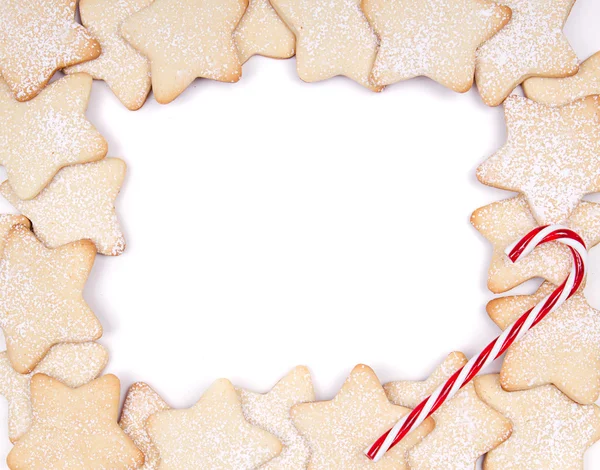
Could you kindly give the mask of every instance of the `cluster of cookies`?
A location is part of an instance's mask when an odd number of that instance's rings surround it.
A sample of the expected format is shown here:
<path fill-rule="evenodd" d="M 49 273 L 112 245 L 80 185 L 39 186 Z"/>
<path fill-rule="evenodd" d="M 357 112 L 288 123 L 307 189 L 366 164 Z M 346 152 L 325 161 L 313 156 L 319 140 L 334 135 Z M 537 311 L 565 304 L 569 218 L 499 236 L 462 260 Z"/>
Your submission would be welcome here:
<path fill-rule="evenodd" d="M 278 58 L 297 57 L 298 74 L 308 83 L 342 74 L 373 90 L 417 76 L 427 76 L 452 90 L 466 92 L 476 79 L 483 101 L 490 105 L 505 104 L 508 138 L 506 145 L 477 169 L 480 182 L 521 194 L 476 210 L 471 222 L 494 245 L 488 285 L 493 293 L 503 293 L 534 277 L 546 280 L 535 294 L 497 298 L 488 304 L 488 314 L 503 329 L 562 282 L 571 268 L 568 248 L 550 242 L 515 264 L 503 254 L 506 246 L 539 225 L 562 223 L 580 234 L 590 249 L 600 242 L 600 205 L 581 199 L 600 188 L 600 52 L 581 65 L 561 32 L 574 0 L 507 0 L 503 6 L 484 0 L 187 0 L 80 0 L 81 25 L 74 22 L 74 0 L 2 1 L 0 5 L 0 162 L 9 173 L 0 193 L 24 215 L 0 215 L 0 322 L 8 349 L 0 355 L 0 393 L 9 401 L 9 437 L 15 445 L 7 459 L 10 469 L 86 468 L 111 469 L 370 469 L 471 469 L 484 453 L 486 470 L 527 469 L 565 470 L 581 468 L 584 451 L 600 437 L 600 409 L 594 403 L 600 397 L 600 316 L 580 291 L 508 351 L 500 374 L 476 378 L 375 465 L 362 450 L 466 363 L 465 355 L 455 352 L 424 382 L 396 381 L 383 386 L 369 366 L 356 366 L 334 400 L 317 402 L 309 370 L 297 367 L 264 395 L 236 388 L 227 380 L 217 380 L 190 410 L 174 410 L 144 382 L 131 386 L 119 418 L 120 382 L 111 374 L 99 378 L 108 360 L 107 350 L 96 342 L 103 329 L 81 294 L 97 253 L 119 256 L 126 247 L 113 206 L 126 172 L 123 160 L 107 157 L 107 143 L 85 118 L 93 78 L 105 80 L 124 105 L 133 110 L 143 106 L 151 87 L 158 102 L 170 103 L 197 77 L 233 82 L 241 77 L 241 65 L 255 54 Z M 64 70 L 67 76 L 46 86 L 56 70 Z M 521 83 L 528 98 L 508 95 Z"/>

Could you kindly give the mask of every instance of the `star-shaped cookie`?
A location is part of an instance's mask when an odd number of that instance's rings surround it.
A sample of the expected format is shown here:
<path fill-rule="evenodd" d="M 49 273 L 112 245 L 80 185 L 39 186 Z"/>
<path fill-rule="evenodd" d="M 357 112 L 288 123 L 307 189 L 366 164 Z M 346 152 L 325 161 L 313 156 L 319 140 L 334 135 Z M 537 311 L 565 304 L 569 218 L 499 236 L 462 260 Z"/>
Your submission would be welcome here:
<path fill-rule="evenodd" d="M 370 76 L 377 52 L 378 40 L 376 35 L 361 9 L 361 0 L 330 0 L 326 2 L 319 0 L 271 0 L 271 4 L 295 35 L 297 40 L 296 49 L 297 70 L 300 78 L 308 83 L 327 79 L 339 75 L 345 76 L 375 91 L 379 91 L 383 88 L 372 83 Z"/>
<path fill-rule="evenodd" d="M 96 58 L 102 53 L 99 43 L 80 25 L 75 22 L 76 1 L 70 0 L 50 0 L 38 1 L 4 0 L 0 4 L 0 72 L 18 101 L 25 101 L 35 97 L 44 87 L 56 71 L 68 66 Z"/>
<path fill-rule="evenodd" d="M 477 168 L 477 177 L 484 184 L 507 190 L 520 192 L 526 196 L 535 218 L 541 224 L 564 223 L 584 195 L 600 190 L 600 97 L 592 96 L 561 107 L 553 107 L 536 103 L 524 97 L 512 96 L 505 102 L 505 111 L 508 134 L 507 144 Z"/>
<path fill-rule="evenodd" d="M 388 469 L 401 470 L 408 469 L 407 452 L 419 442 L 434 428 L 434 422 L 429 418 L 418 428 L 387 453 L 379 462 L 374 463 L 363 454 L 364 449 L 390 428 L 411 409 L 391 404 L 373 370 L 366 365 L 358 365 L 353 370 L 334 400 L 294 405 L 291 413 L 294 424 L 309 443 L 311 451 L 309 470 L 343 469 L 348 470 Z"/>
<path fill-rule="evenodd" d="M 242 69 L 233 34 L 248 5 L 248 0 L 190 0 L 183 2 L 179 0 L 155 0 L 153 4 L 130 17 L 122 24 L 122 33 L 125 39 L 150 60 L 153 92 L 157 101 L 164 104 L 171 102 L 178 96 L 198 77 L 227 82 L 237 82 L 241 77 Z"/>
<path fill-rule="evenodd" d="M 292 57 L 295 53 L 295 36 L 276 13 L 269 0 L 250 0 L 249 5 L 234 34 L 235 39 L 241 62 L 245 63 L 252 55 L 260 55 L 273 58 L 284 59 Z"/>
<path fill-rule="evenodd" d="M 0 164 L 6 167 L 9 184 L 20 199 L 32 199 L 44 189 L 60 169 L 68 165 L 96 161 L 105 157 L 109 147 L 106 141 L 85 117 L 93 80 L 87 74 L 77 74 L 54 82 L 33 100 L 23 103 L 16 102 L 6 84 L 0 78 L 0 112 L 3 118 L 0 128 Z"/>
<path fill-rule="evenodd" d="M 310 451 L 308 444 L 295 427 L 290 416 L 290 409 L 297 404 L 315 401 L 315 395 L 309 370 L 305 367 L 298 366 L 276 384 L 271 391 L 265 394 L 254 393 L 243 389 L 239 391 L 244 415 L 250 423 L 267 431 L 279 438 L 283 445 L 282 453 L 261 467 L 261 470 L 267 470 L 306 469 L 309 461 Z"/>
<path fill-rule="evenodd" d="M 54 346 L 30 374 L 20 374 L 13 369 L 6 352 L 0 353 L 0 394 L 8 400 L 8 416 L 9 438 L 14 444 L 30 427 L 32 419 L 31 396 L 30 385 L 32 376 L 37 373 L 42 373 L 52 377 L 71 387 L 79 387 L 98 377 L 108 362 L 108 351 L 98 343 L 65 343 Z"/>
<path fill-rule="evenodd" d="M 157 470 L 160 465 L 160 454 L 158 450 L 152 442 L 146 430 L 146 423 L 149 417 L 158 412 L 170 409 L 169 405 L 148 385 L 142 382 L 138 382 L 131 386 L 126 396 L 119 424 L 125 433 L 131 438 L 134 443 L 143 453 L 145 457 L 145 463 L 139 470 Z"/>
<path fill-rule="evenodd" d="M 245 470 L 254 469 L 275 457 L 281 452 L 281 444 L 274 436 L 263 430 L 248 423 L 243 415 L 240 400 L 234 386 L 227 380 L 222 379 L 215 382 L 192 408 L 184 410 L 165 410 L 154 414 L 147 419 L 146 429 L 152 441 L 158 450 L 161 458 L 160 470 Z"/>
<path fill-rule="evenodd" d="M 11 231 L 15 226 L 22 225 L 29 229 L 30 227 L 30 222 L 26 217 L 18 215 L 4 214 L 0 214 L 0 260 L 4 251 L 5 243 Z"/>
<path fill-rule="evenodd" d="M 0 326 L 4 332 L 8 356 L 14 369 L 20 373 L 30 373 L 54 345 L 63 342 L 83 342 L 95 340 L 103 334 L 101 325 L 83 298 L 83 289 L 95 259 L 95 249 L 92 243 L 86 240 L 75 242 L 56 249 L 46 249 L 26 227 L 20 225 L 13 228 L 8 236 L 0 266 Z"/>
<path fill-rule="evenodd" d="M 560 470 L 581 470 L 583 466 L 583 454 L 587 448 L 600 439 L 600 409 L 595 405 L 578 405 L 550 384 L 527 391 L 507 392 L 501 388 L 498 375 L 476 377 L 474 384 L 480 398 L 508 418 L 513 423 L 513 433 L 508 440 L 487 454 L 484 463 L 484 470 L 520 470 L 527 469 Z"/>
<path fill-rule="evenodd" d="M 10 469 L 52 470 L 67 469 L 96 469 L 129 470 L 137 469 L 144 461 L 143 455 L 117 424 L 119 405 L 120 381 L 113 375 L 106 375 L 78 388 L 71 388 L 44 374 L 35 374 L 31 380 L 31 393 L 33 412 L 33 420 L 31 428 L 15 445 L 6 460 Z"/>
<path fill-rule="evenodd" d="M 523 89 L 527 97 L 537 102 L 550 105 L 564 105 L 582 98 L 592 95 L 600 95 L 600 51 L 590 57 L 580 65 L 579 72 L 574 76 L 563 78 L 547 78 L 537 77 L 526 80 L 523 84 Z"/>
<path fill-rule="evenodd" d="M 474 79 L 476 52 L 479 47 L 507 24 L 511 16 L 510 8 L 481 0 L 457 0 L 449 1 L 429 0 L 363 0 L 362 8 L 381 41 L 372 72 L 373 82 L 378 85 L 387 85 L 419 76 L 426 76 L 457 92 L 466 92 L 471 88 Z"/>
<path fill-rule="evenodd" d="M 101 161 L 89 164 L 69 166 L 61 170 L 44 191 L 35 199 L 27 201 L 20 200 L 6 181 L 0 185 L 0 194 L 32 221 L 35 233 L 47 247 L 58 247 L 77 240 L 88 239 L 93 241 L 98 252 L 105 255 L 119 255 L 125 250 L 125 241 L 117 219 L 114 204 L 125 176 L 126 166 L 122 160 L 115 158 L 107 158 Z"/>
<path fill-rule="evenodd" d="M 578 58 L 562 31 L 575 0 L 508 0 L 501 2 L 512 10 L 512 19 L 501 31 L 484 44 L 478 51 L 476 65 L 476 82 L 483 101 L 490 106 L 496 106 L 502 103 L 515 88 L 528 78 L 537 76 L 550 77 L 565 77 L 575 74 L 578 70 Z"/>
<path fill-rule="evenodd" d="M 102 48 L 102 53 L 97 59 L 67 68 L 64 73 L 84 72 L 99 80 L 104 80 L 122 103 L 130 110 L 138 110 L 144 103 L 151 88 L 150 67 L 148 59 L 126 42 L 121 35 L 121 24 L 130 16 L 151 4 L 153 0 L 80 0 L 79 6 L 82 23 L 100 43 Z"/>
<path fill-rule="evenodd" d="M 436 424 L 436 428 L 409 452 L 409 461 L 411 470 L 428 470 L 475 469 L 477 459 L 502 443 L 510 436 L 512 429 L 511 423 L 502 415 L 481 401 L 475 391 L 474 385 L 470 382 L 456 396 L 437 410 L 432 416 Z M 387 395 L 391 402 L 401 406 L 415 407 L 432 393 L 440 385 L 468 362 L 464 354 L 456 352 L 449 355 L 427 380 L 420 382 L 403 381 L 389 383 L 384 386 Z"/>
<path fill-rule="evenodd" d="M 542 385 L 553 384 L 573 400 L 584 405 L 594 403 L 600 396 L 600 312 L 589 305 L 583 293 L 578 292 L 558 309 L 547 317 L 523 338 L 508 349 L 499 378 L 503 387 L 507 391 L 525 390 Z M 487 307 L 488 314 L 499 327 L 504 329 L 554 290 L 556 286 L 545 282 L 535 294 L 500 298 L 492 300 Z"/>
<path fill-rule="evenodd" d="M 495 293 L 505 292 L 530 279 L 540 277 L 558 285 L 567 277 L 572 267 L 572 255 L 567 247 L 558 243 L 549 243 L 539 246 L 529 255 L 514 263 L 503 253 L 507 246 L 521 238 L 539 225 L 534 218 L 525 198 L 521 195 L 513 198 L 496 202 L 476 210 L 471 217 L 472 224 L 493 245 L 493 253 L 488 276 L 488 288 Z M 575 209 L 564 225 L 569 227 L 581 235 L 589 250 L 600 242 L 600 204 L 582 201 Z"/>

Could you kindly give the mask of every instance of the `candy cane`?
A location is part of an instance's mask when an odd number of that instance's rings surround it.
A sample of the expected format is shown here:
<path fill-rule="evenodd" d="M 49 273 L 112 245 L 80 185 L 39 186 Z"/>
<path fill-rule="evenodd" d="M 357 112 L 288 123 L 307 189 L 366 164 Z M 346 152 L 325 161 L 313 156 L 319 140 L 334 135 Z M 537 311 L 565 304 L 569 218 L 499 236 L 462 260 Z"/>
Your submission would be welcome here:
<path fill-rule="evenodd" d="M 481 370 L 499 357 L 515 342 L 520 340 L 529 330 L 535 326 L 549 314 L 554 311 L 577 291 L 583 282 L 586 272 L 587 250 L 585 243 L 579 235 L 570 229 L 559 226 L 544 226 L 535 229 L 507 248 L 506 254 L 513 263 L 530 254 L 539 245 L 550 242 L 559 242 L 568 246 L 573 257 L 573 267 L 567 279 L 549 295 L 531 309 L 526 312 L 493 341 L 478 355 L 474 357 L 414 409 L 364 451 L 368 458 L 376 462 L 380 460 L 386 452 L 397 444 L 408 434 L 415 429 L 444 403 L 455 395 L 459 390 L 473 379 Z"/>

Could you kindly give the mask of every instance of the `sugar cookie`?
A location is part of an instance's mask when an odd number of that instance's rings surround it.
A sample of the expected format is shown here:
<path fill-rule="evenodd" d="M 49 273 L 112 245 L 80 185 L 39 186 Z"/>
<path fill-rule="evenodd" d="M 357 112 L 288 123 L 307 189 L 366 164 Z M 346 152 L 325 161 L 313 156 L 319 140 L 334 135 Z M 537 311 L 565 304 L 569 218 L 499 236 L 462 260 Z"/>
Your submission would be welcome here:
<path fill-rule="evenodd" d="M 600 95 L 600 51 L 589 58 L 580 65 L 579 72 L 574 76 L 563 78 L 541 78 L 543 77 L 530 78 L 523 83 L 523 89 L 527 97 L 537 102 L 550 105 L 564 105 L 582 98 L 592 95 Z"/>
<path fill-rule="evenodd" d="M 505 248 L 538 226 L 524 196 L 518 196 L 513 198 L 496 202 L 476 210 L 471 217 L 472 224 L 493 245 L 493 253 L 488 276 L 488 288 L 495 293 L 505 292 L 530 279 L 538 277 L 548 280 L 557 285 L 566 279 L 572 267 L 572 256 L 568 247 L 559 243 L 547 243 L 536 248 L 531 254 L 515 263 L 510 260 L 504 252 Z M 600 243 L 600 204 L 582 201 L 575 209 L 569 218 L 564 224 L 581 235 L 589 249 Z"/>
<path fill-rule="evenodd" d="M 103 334 L 101 325 L 83 298 L 83 289 L 95 259 L 95 248 L 91 242 L 84 240 L 54 249 L 46 249 L 25 226 L 16 226 L 9 234 L 0 264 L 0 324 L 5 336 L 8 356 L 17 373 L 30 373 L 54 345 L 63 342 L 83 342 L 95 340 Z"/>
<path fill-rule="evenodd" d="M 582 404 L 593 404 L 600 396 L 600 312 L 589 305 L 583 293 L 579 292 L 548 317 L 508 350 L 501 371 L 500 380 L 504 389 L 508 391 L 524 390 L 547 384 L 553 384 L 573 400 Z M 503 330 L 525 312 L 552 292 L 557 287 L 549 283 L 544 283 L 534 295 L 511 296 L 492 300 L 487 307 L 488 313 L 492 319 Z"/>
<path fill-rule="evenodd" d="M 150 60 L 153 91 L 157 101 L 164 104 L 171 102 L 178 96 L 198 77 L 227 82 L 237 82 L 241 77 L 242 69 L 233 34 L 248 5 L 248 0 L 190 0 L 183 2 L 176 0 L 155 0 L 153 4 L 130 17 L 122 24 L 122 32 L 125 39 Z"/>
<path fill-rule="evenodd" d="M 528 78 L 536 76 L 553 77 L 565 77 L 575 74 L 578 70 L 579 60 L 563 33 L 562 29 L 569 15 L 575 0 L 508 0 L 500 2 L 512 9 L 512 19 L 502 30 L 483 45 L 478 51 L 476 65 L 476 82 L 483 100 L 487 105 L 494 106 L 501 104 L 518 85 Z"/>
<path fill-rule="evenodd" d="M 428 0 L 363 0 L 362 8 L 381 41 L 372 73 L 374 84 L 387 85 L 419 76 L 426 76 L 448 88 L 458 92 L 467 92 L 474 82 L 476 50 L 486 41 L 507 24 L 511 16 L 510 8 L 481 0 L 454 0 L 450 1 Z"/>
<path fill-rule="evenodd" d="M 484 463 L 484 470 L 521 470 L 531 468 L 549 470 L 579 470 L 583 468 L 583 454 L 587 448 L 600 439 L 600 409 L 595 405 L 584 406 L 576 404 L 554 387 L 549 385 L 526 391 L 506 392 L 502 389 L 497 375 L 488 375 L 475 378 L 476 391 L 482 399 L 513 422 L 513 433 L 508 440 L 487 454 Z"/>
<path fill-rule="evenodd" d="M 45 190 L 33 200 L 21 201 L 6 182 L 0 185 L 0 194 L 32 221 L 36 235 L 49 247 L 57 247 L 78 240 L 89 239 L 94 242 L 99 253 L 106 255 L 119 255 L 125 250 L 125 241 L 116 216 L 114 204 L 125 176 L 126 166 L 122 160 L 115 158 L 107 158 L 99 162 L 82 165 L 69 166 L 61 170 Z"/>
<path fill-rule="evenodd" d="M 143 105 L 149 93 L 151 84 L 149 60 L 126 42 L 121 35 L 121 25 L 128 17 L 151 4 L 153 0 L 80 0 L 79 5 L 82 23 L 100 42 L 102 49 L 102 53 L 97 59 L 67 68 L 64 73 L 86 72 L 95 79 L 104 80 L 122 103 L 130 110 L 137 110 Z"/>
<path fill-rule="evenodd" d="M 25 101 L 35 97 L 44 87 L 55 72 L 65 67 L 96 58 L 102 53 L 100 46 L 87 30 L 75 22 L 76 1 L 68 0 L 24 1 L 20 0 L 3 0 L 0 4 L 0 72 L 18 101 Z"/>
<path fill-rule="evenodd" d="M 295 35 L 297 40 L 296 49 L 297 70 L 300 78 L 308 83 L 327 79 L 339 75 L 348 77 L 364 86 L 376 91 L 383 89 L 373 84 L 370 77 L 378 46 L 378 38 L 363 13 L 360 6 L 361 0 L 332 0 L 325 2 L 318 0 L 271 0 L 271 4 Z"/>
<path fill-rule="evenodd" d="M 11 442 L 15 442 L 30 428 L 32 416 L 30 384 L 32 376 L 37 373 L 42 373 L 52 377 L 71 387 L 79 387 L 98 377 L 108 362 L 108 353 L 106 349 L 97 343 L 65 343 L 54 346 L 30 374 L 20 374 L 12 368 L 6 352 L 0 353 L 0 394 L 8 400 L 8 431 Z"/>
<path fill-rule="evenodd" d="M 4 251 L 5 242 L 8 236 L 11 231 L 15 226 L 22 225 L 29 229 L 31 226 L 29 221 L 26 217 L 18 215 L 0 214 L 0 260 Z"/>
<path fill-rule="evenodd" d="M 248 423 L 243 416 L 240 400 L 235 389 L 229 381 L 223 379 L 215 382 L 192 408 L 184 410 L 171 410 L 161 411 L 148 418 L 146 428 L 152 441 L 159 451 L 161 460 L 160 470 L 181 470 L 185 469 L 204 470 L 248 470 L 253 469 L 275 457 L 281 452 L 281 443 L 269 433 Z"/>
<path fill-rule="evenodd" d="M 284 59 L 292 57 L 295 53 L 295 36 L 285 24 L 273 8 L 268 0 L 250 0 L 249 5 L 236 30 L 234 36 L 242 64 L 255 54 L 273 58 Z"/>
<path fill-rule="evenodd" d="M 169 405 L 149 386 L 141 381 L 131 386 L 126 396 L 119 424 L 126 434 L 131 438 L 134 443 L 143 453 L 145 457 L 145 463 L 139 470 L 155 470 L 159 469 L 160 463 L 160 455 L 158 450 L 154 445 L 149 437 L 145 427 L 149 417 L 158 412 L 170 409 Z"/>
<path fill-rule="evenodd" d="M 600 138 L 600 97 L 594 96 L 560 107 L 552 107 L 536 103 L 523 97 L 512 96 L 504 103 L 508 136 L 506 145 L 477 168 L 477 178 L 484 184 L 512 191 L 518 191 L 526 196 L 535 218 L 541 225 L 563 223 L 575 208 L 583 196 L 589 193 L 600 191 Z"/>
<path fill-rule="evenodd" d="M 7 85 L 0 78 L 0 112 L 4 116 L 0 128 L 0 164 L 6 167 L 9 184 L 20 199 L 32 199 L 44 189 L 60 169 L 68 165 L 96 161 L 105 157 L 109 147 L 106 141 L 85 117 L 93 80 L 87 74 L 76 74 L 53 83 L 34 99 L 25 103 L 15 101 Z"/>
<path fill-rule="evenodd" d="M 138 468 L 144 461 L 143 455 L 134 445 L 117 424 L 119 405 L 120 381 L 113 375 L 106 375 L 78 388 L 71 388 L 44 374 L 35 374 L 31 380 L 31 391 L 33 414 L 32 428 L 15 444 L 6 461 L 11 470 L 24 469 L 39 470 L 52 469 L 96 469 L 127 470 Z"/>
<path fill-rule="evenodd" d="M 506 418 L 479 399 L 473 384 L 469 383 L 453 398 L 437 410 L 432 416 L 435 422 L 435 429 L 409 452 L 409 462 L 411 470 L 442 470 L 475 469 L 477 460 L 486 453 L 495 448 L 507 439 L 512 431 L 512 425 Z M 384 386 L 387 395 L 392 403 L 413 408 L 435 391 L 437 387 L 443 383 L 468 362 L 466 356 L 458 351 L 449 355 L 427 380 L 420 382 L 403 381 L 389 383 Z"/>
<path fill-rule="evenodd" d="M 292 409 L 291 415 L 295 425 L 303 436 L 308 440 L 311 451 L 309 470 L 322 470 L 341 469 L 354 470 L 375 468 L 401 470 L 408 469 L 407 451 L 423 439 L 434 428 L 434 422 L 430 417 L 418 428 L 392 449 L 375 465 L 363 453 L 364 449 L 411 410 L 390 403 L 377 377 L 370 367 L 358 364 L 353 370 L 340 391 L 333 400 L 295 405 Z"/>
<path fill-rule="evenodd" d="M 276 384 L 271 391 L 265 394 L 257 394 L 243 389 L 239 391 L 244 415 L 249 422 L 254 425 L 266 430 L 278 438 L 283 443 L 283 449 L 280 455 L 260 467 L 263 470 L 282 470 L 293 469 L 297 470 L 306 469 L 309 461 L 310 451 L 308 444 L 295 427 L 290 416 L 290 408 L 296 404 L 315 401 L 315 394 L 309 370 L 305 367 L 300 366 L 293 370 Z"/>

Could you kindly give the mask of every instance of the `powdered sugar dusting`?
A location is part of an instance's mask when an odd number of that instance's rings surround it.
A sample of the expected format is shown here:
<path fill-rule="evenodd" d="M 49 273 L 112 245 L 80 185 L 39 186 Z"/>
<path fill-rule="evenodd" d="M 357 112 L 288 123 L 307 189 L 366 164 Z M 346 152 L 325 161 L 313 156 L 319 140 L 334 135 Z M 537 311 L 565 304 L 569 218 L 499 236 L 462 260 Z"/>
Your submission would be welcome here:
<path fill-rule="evenodd" d="M 503 470 L 533 468 L 548 470 L 574 470 L 583 468 L 583 455 L 585 450 L 600 438 L 600 409 L 595 405 L 584 406 L 576 404 L 554 387 L 549 385 L 526 391 L 508 392 L 502 390 L 497 374 L 475 378 L 475 386 L 478 394 L 484 401 L 510 419 L 513 425 L 513 433 L 507 441 L 486 455 L 485 468 L 489 470 Z"/>
<path fill-rule="evenodd" d="M 205 393 L 197 404 L 186 410 L 171 410 L 161 411 L 153 415 L 148 419 L 146 428 L 151 439 L 160 452 L 162 466 L 166 468 L 209 470 L 225 469 L 248 470 L 254 469 L 279 454 L 281 450 L 281 444 L 275 437 L 263 430 L 251 425 L 245 420 L 237 393 L 228 380 L 218 380 Z"/>
<path fill-rule="evenodd" d="M 103 334 L 100 324 L 84 300 L 82 292 L 94 260 L 94 246 L 89 242 L 80 242 L 54 250 L 47 250 L 26 227 L 17 226 L 10 233 L 0 265 L 0 327 L 4 330 L 9 358 L 14 368 L 21 373 L 30 372 L 42 359 L 53 345 L 63 342 L 83 342 L 97 339 Z"/>
<path fill-rule="evenodd" d="M 366 0 L 363 5 L 363 9 L 381 40 L 381 45 L 374 65 L 373 76 L 376 83 L 385 85 L 423 75 L 427 76 L 456 91 L 467 91 L 472 85 L 475 68 L 475 53 L 478 47 L 507 23 L 510 17 L 510 9 L 477 0 L 424 0 L 417 2 L 410 0 Z"/>
<path fill-rule="evenodd" d="M 34 99 L 25 103 L 20 103 L 14 100 L 8 87 L 0 78 L 0 110 L 4 117 L 0 131 L 0 163 L 6 167 L 11 187 L 21 199 L 30 199 L 36 196 L 62 167 L 73 164 L 95 161 L 104 158 L 108 149 L 107 143 L 104 139 L 85 117 L 92 84 L 91 77 L 80 74 L 56 81 Z"/>
<path fill-rule="evenodd" d="M 125 243 L 115 212 L 114 204 L 125 175 L 125 164 L 121 159 L 108 158 L 98 162 L 72 166 L 62 169 L 44 191 L 35 199 L 28 201 L 19 200 L 6 181 L 0 187 L 0 193 L 14 206 L 32 221 L 36 235 L 49 247 L 57 247 L 77 240 L 88 239 L 92 240 L 100 253 L 107 255 L 119 255 L 124 251 Z"/>
<path fill-rule="evenodd" d="M 284 447 L 282 453 L 261 467 L 261 470 L 267 470 L 306 469 L 309 461 L 310 451 L 308 444 L 295 427 L 290 416 L 291 407 L 300 403 L 311 402 L 315 400 L 315 396 L 309 371 L 304 367 L 297 367 L 284 378 L 268 393 L 263 395 L 243 390 L 239 391 L 244 415 L 251 424 L 262 428 L 279 438 Z"/>
<path fill-rule="evenodd" d="M 526 196 L 536 220 L 542 225 L 565 222 L 584 195 L 600 190 L 600 99 L 596 95 L 559 108 L 542 105 L 522 97 L 512 96 L 506 101 L 505 108 L 508 136 L 507 144 L 478 168 L 477 176 L 482 183 L 501 188 L 521 192 Z"/>
<path fill-rule="evenodd" d="M 407 451 L 423 439 L 433 428 L 433 421 L 429 418 L 416 430 L 405 438 L 375 465 L 363 453 L 364 449 L 411 410 L 390 403 L 375 373 L 368 366 L 360 365 L 354 369 L 336 397 L 330 401 L 301 404 L 292 407 L 292 417 L 297 428 L 308 441 L 311 449 L 310 470 L 375 468 L 389 470 L 408 470 Z"/>
<path fill-rule="evenodd" d="M 4 0 L 0 4 L 0 72 L 9 85 L 18 100 L 22 101 L 30 99 L 37 95 L 56 71 L 64 67 L 95 58 L 100 54 L 100 46 L 81 25 L 75 24 L 76 1 L 54 0 L 34 1 Z"/>
<path fill-rule="evenodd" d="M 67 343 L 54 346 L 31 374 L 20 374 L 12 368 L 6 352 L 0 353 L 0 394 L 7 399 L 9 408 L 8 423 L 10 441 L 15 442 L 29 429 L 32 417 L 30 383 L 32 376 L 37 373 L 43 373 L 57 379 L 71 387 L 78 387 L 91 381 L 99 375 L 108 362 L 108 353 L 105 348 L 96 343 Z"/>
<path fill-rule="evenodd" d="M 80 0 L 80 10 L 82 21 L 101 45 L 102 53 L 98 58 L 66 69 L 66 73 L 85 72 L 97 79 L 106 81 L 110 88 L 124 105 L 133 110 L 138 109 L 143 105 L 150 90 L 151 83 L 149 62 L 146 58 L 125 41 L 121 35 L 121 26 L 124 21 L 136 12 L 150 5 L 153 0 Z"/>
<path fill-rule="evenodd" d="M 323 80 L 339 75 L 346 76 L 371 89 L 379 90 L 382 89 L 371 82 L 370 77 L 378 45 L 378 38 L 360 8 L 361 0 L 330 0 L 325 2 L 318 0 L 271 0 L 272 5 L 297 37 L 297 67 L 300 78 L 308 82 Z"/>
<path fill-rule="evenodd" d="M 478 87 L 484 101 L 489 105 L 497 106 L 525 79 L 534 76 L 568 76 L 577 72 L 579 60 L 562 32 L 563 26 L 567 19 L 575 0 L 506 0 L 501 3 L 512 9 L 512 19 L 501 31 L 482 46 L 478 51 L 476 77 Z"/>
<path fill-rule="evenodd" d="M 437 410 L 432 416 L 435 422 L 435 429 L 409 452 L 410 469 L 418 470 L 472 470 L 478 458 L 507 439 L 511 432 L 510 422 L 479 399 L 475 391 L 474 385 L 470 382 L 457 395 Z M 467 358 L 461 353 L 452 353 L 436 370 L 429 379 L 423 382 L 393 382 L 385 385 L 386 393 L 391 402 L 400 405 L 414 407 L 429 396 L 441 384 L 467 363 Z"/>

